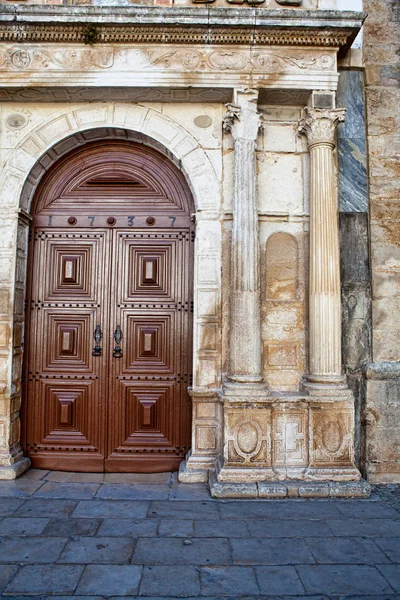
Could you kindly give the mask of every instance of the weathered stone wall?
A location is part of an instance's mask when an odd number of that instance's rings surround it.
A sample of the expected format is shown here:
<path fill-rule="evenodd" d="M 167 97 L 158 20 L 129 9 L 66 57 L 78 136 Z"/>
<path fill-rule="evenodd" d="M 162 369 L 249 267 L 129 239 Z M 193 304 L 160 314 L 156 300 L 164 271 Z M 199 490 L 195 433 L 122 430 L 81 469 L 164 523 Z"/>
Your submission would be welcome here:
<path fill-rule="evenodd" d="M 400 243 L 400 140 L 399 136 L 400 120 L 400 6 L 398 0 L 365 0 L 364 9 L 369 13 L 364 28 L 364 50 L 369 156 L 370 214 L 373 331 L 372 342 L 372 364 L 366 372 L 367 393 L 365 422 L 366 428 L 366 469 L 370 482 L 400 482 Z"/>
<path fill-rule="evenodd" d="M 338 149 L 340 216 L 342 304 L 342 319 L 343 323 L 342 336 L 343 364 L 349 385 L 354 393 L 355 401 L 355 449 L 357 461 L 363 466 L 365 454 L 365 389 L 364 372 L 371 359 L 371 295 L 369 250 L 367 169 L 364 88 L 364 72 L 360 69 L 340 71 L 337 99 L 338 105 L 347 107 L 347 120 L 338 127 Z"/>

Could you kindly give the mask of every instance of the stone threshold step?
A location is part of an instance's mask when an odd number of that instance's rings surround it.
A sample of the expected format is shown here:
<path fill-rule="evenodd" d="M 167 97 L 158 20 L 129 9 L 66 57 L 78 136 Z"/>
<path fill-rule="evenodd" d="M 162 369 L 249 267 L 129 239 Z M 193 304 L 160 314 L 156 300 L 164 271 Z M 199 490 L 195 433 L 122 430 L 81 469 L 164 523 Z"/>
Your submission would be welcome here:
<path fill-rule="evenodd" d="M 210 473 L 210 488 L 211 496 L 215 498 L 244 498 L 248 499 L 253 498 L 257 499 L 280 498 L 367 498 L 371 495 L 371 486 L 364 480 L 345 482 L 310 482 L 300 481 L 260 482 L 239 483 L 231 482 L 218 482 L 215 473 Z"/>

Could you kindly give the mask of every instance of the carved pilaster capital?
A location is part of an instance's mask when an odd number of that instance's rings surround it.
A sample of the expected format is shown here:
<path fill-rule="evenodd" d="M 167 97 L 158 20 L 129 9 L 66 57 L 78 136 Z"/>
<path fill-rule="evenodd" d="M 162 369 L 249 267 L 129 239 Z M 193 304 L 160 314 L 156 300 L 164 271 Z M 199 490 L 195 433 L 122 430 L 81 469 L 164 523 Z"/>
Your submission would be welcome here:
<path fill-rule="evenodd" d="M 310 147 L 320 144 L 329 144 L 335 147 L 335 135 L 337 123 L 345 121 L 346 112 L 346 108 L 328 109 L 314 109 L 307 107 L 304 110 L 303 116 L 298 125 L 298 133 L 306 135 Z"/>
<path fill-rule="evenodd" d="M 261 118 L 257 111 L 257 103 L 258 93 L 256 90 L 236 91 L 234 97 L 234 102 L 226 104 L 227 112 L 223 122 L 223 127 L 224 131 L 231 132 L 236 142 L 241 140 L 256 141 L 258 130 L 261 124 Z"/>
<path fill-rule="evenodd" d="M 225 104 L 227 111 L 225 116 L 223 119 L 223 130 L 226 132 L 231 132 L 236 121 L 240 121 L 241 113 L 241 107 L 232 103 Z"/>

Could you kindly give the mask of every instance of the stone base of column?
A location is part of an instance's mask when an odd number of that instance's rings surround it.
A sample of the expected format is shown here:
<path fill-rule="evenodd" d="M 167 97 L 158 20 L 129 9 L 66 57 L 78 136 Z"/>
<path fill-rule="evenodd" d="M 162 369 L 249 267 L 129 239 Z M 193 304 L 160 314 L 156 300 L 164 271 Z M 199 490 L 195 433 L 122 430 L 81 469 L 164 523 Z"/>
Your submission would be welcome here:
<path fill-rule="evenodd" d="M 254 393 L 248 388 L 248 395 L 238 394 L 239 387 L 225 386 L 221 398 L 223 409 L 224 442 L 222 455 L 216 466 L 212 491 L 213 495 L 229 494 L 233 497 L 263 497 L 259 494 L 268 494 L 278 486 L 279 496 L 296 495 L 335 496 L 333 489 L 338 489 L 337 494 L 345 496 L 365 496 L 367 489 L 361 479 L 361 475 L 354 462 L 354 400 L 351 390 L 333 384 L 318 396 L 316 388 L 310 394 L 302 392 L 296 393 L 272 392 Z M 347 484 L 344 488 L 340 488 L 340 484 Z M 289 492 L 293 488 L 299 492 Z"/>
<path fill-rule="evenodd" d="M 189 452 L 185 460 L 180 465 L 178 476 L 178 480 L 182 483 L 207 483 L 209 479 L 209 475 L 210 471 L 215 470 L 215 458 L 197 457 L 192 455 L 192 452 Z"/>
<path fill-rule="evenodd" d="M 313 482 L 293 480 L 288 481 L 236 483 L 234 482 L 219 482 L 216 474 L 212 472 L 209 480 L 211 496 L 215 498 L 260 499 L 276 499 L 293 497 L 310 498 L 369 498 L 371 491 L 371 487 L 365 480 L 361 479 L 357 481 L 341 482 L 326 481 L 320 482 Z"/>
<path fill-rule="evenodd" d="M 302 384 L 302 389 L 310 396 L 316 397 L 335 396 L 347 397 L 352 398 L 352 394 L 348 387 L 346 377 L 341 375 L 340 376 L 320 375 L 308 375 Z"/>
<path fill-rule="evenodd" d="M 13 464 L 0 466 L 0 480 L 13 480 L 19 477 L 29 469 L 31 463 L 30 458 L 24 457 L 19 460 Z"/>
<path fill-rule="evenodd" d="M 269 392 L 267 386 L 260 377 L 252 381 L 247 378 L 243 377 L 241 381 L 239 378 L 225 380 L 223 385 L 222 398 L 229 398 L 229 401 L 248 401 L 252 398 L 260 399 L 268 396 Z"/>

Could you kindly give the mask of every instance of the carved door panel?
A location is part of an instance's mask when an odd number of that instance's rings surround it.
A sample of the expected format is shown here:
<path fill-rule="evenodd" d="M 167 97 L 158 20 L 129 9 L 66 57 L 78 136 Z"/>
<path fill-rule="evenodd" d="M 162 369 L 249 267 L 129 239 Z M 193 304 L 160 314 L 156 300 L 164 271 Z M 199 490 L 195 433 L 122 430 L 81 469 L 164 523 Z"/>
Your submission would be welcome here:
<path fill-rule="evenodd" d="M 30 314 L 30 340 L 28 374 L 28 387 L 29 407 L 27 414 L 26 450 L 35 467 L 88 471 L 102 471 L 105 451 L 105 401 L 107 381 L 102 375 L 106 366 L 106 352 L 97 357 L 92 354 L 95 343 L 93 335 L 97 325 L 103 330 L 107 329 L 107 298 L 104 293 L 107 289 L 108 258 L 107 254 L 109 233 L 105 230 L 91 233 L 73 233 L 51 229 L 35 231 L 33 243 L 34 265 L 28 310 Z"/>
<path fill-rule="evenodd" d="M 177 469 L 190 445 L 190 403 L 187 392 L 191 377 L 191 359 L 189 347 L 185 352 L 185 347 L 190 336 L 191 314 L 188 268 L 193 245 L 190 229 L 164 229 L 115 231 L 114 250 L 114 291 L 113 332 L 117 334 L 113 340 L 112 379 L 108 416 L 109 437 L 108 454 L 105 464 L 108 471 L 134 470 L 147 472 Z"/>

